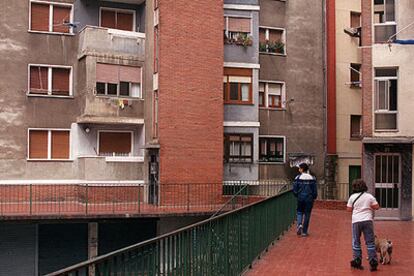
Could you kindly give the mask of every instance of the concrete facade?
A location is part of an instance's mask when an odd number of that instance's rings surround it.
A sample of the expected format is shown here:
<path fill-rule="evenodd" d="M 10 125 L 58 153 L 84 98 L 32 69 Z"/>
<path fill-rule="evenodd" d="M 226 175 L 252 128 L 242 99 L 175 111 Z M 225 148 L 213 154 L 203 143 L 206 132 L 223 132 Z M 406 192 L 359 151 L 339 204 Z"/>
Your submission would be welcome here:
<path fill-rule="evenodd" d="M 312 173 L 321 181 L 324 176 L 325 148 L 324 143 L 325 128 L 324 105 L 325 98 L 324 83 L 324 52 L 323 48 L 324 38 L 324 8 L 323 1 L 282 1 L 260 0 L 261 7 L 259 25 L 263 27 L 280 28 L 285 30 L 285 54 L 263 53 L 259 54 L 260 68 L 259 80 L 285 82 L 285 93 L 283 107 L 278 109 L 259 108 L 260 127 L 259 136 L 268 136 L 285 137 L 285 162 L 260 164 L 260 170 L 259 175 L 261 179 L 270 179 L 291 177 L 296 173 L 296 169 L 291 169 L 289 163 L 289 154 L 296 153 L 314 156 L 314 164 L 311 168 Z"/>
<path fill-rule="evenodd" d="M 372 49 L 363 50 L 363 98 L 362 107 L 364 112 L 363 121 L 364 144 L 363 149 L 363 177 L 370 185 L 371 191 L 375 193 L 384 207 L 380 210 L 380 216 L 384 218 L 395 218 L 410 221 L 413 217 L 413 190 L 412 161 L 414 130 L 410 120 L 413 97 L 411 92 L 413 71 L 411 63 L 414 53 L 413 45 L 403 45 L 398 43 L 375 43 L 378 28 L 382 28 L 386 24 L 396 26 L 397 34 L 391 33 L 389 39 L 405 40 L 412 39 L 414 32 L 410 26 L 414 12 L 412 1 L 395 1 L 395 5 L 390 7 L 395 14 L 394 18 L 385 16 L 385 22 L 372 24 L 372 21 L 363 23 L 362 33 L 366 34 L 364 45 L 372 46 Z M 380 81 L 389 81 L 391 77 L 395 83 L 396 98 L 392 108 L 383 110 L 378 107 L 380 98 L 378 93 L 382 92 L 378 87 Z M 378 129 L 376 114 L 385 114 L 396 114 L 396 124 L 384 129 Z M 383 168 L 385 160 L 390 160 L 393 158 L 394 169 L 383 169 L 394 174 L 392 179 L 383 180 L 383 174 L 379 174 L 379 168 Z M 368 2 L 362 4 L 363 17 L 370 18 L 374 16 L 374 8 L 378 9 L 374 4 Z M 390 68 L 398 73 L 394 76 L 390 75 L 380 76 L 376 70 Z M 390 95 L 388 99 L 395 99 L 391 86 L 383 90 Z"/>
<path fill-rule="evenodd" d="M 361 137 L 351 137 L 351 115 L 362 115 L 362 102 L 361 89 L 358 84 L 354 85 L 350 84 L 351 80 L 351 64 L 361 64 L 361 51 L 359 48 L 359 37 L 352 37 L 345 33 L 343 29 L 351 27 L 351 13 L 361 14 L 361 0 L 355 0 L 351 1 L 336 1 L 336 103 L 336 147 L 338 159 L 336 183 L 340 193 L 341 198 L 346 199 L 348 196 L 349 187 L 352 176 L 352 169 L 360 170 L 362 149 Z"/>

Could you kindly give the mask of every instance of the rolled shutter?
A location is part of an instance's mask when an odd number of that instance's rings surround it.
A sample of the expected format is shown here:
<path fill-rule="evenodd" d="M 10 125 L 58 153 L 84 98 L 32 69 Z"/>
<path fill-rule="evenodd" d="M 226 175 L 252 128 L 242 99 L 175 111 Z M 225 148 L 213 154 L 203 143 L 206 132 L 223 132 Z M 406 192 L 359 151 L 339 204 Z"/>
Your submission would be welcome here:
<path fill-rule="evenodd" d="M 51 134 L 51 158 L 54 159 L 69 159 L 69 147 L 70 149 L 69 140 L 70 132 L 68 131 L 52 131 Z"/>
<path fill-rule="evenodd" d="M 124 66 L 119 66 L 119 72 L 120 76 L 119 79 L 120 81 L 136 83 L 140 83 L 141 81 L 141 69 L 140 67 Z"/>
<path fill-rule="evenodd" d="M 266 29 L 261 29 L 263 28 L 259 29 L 259 42 L 262 43 L 266 43 Z"/>
<path fill-rule="evenodd" d="M 69 33 L 69 26 L 64 23 L 68 23 L 70 22 L 70 18 L 71 8 L 69 7 L 58 6 L 54 5 L 53 8 L 53 32 Z"/>
<path fill-rule="evenodd" d="M 46 67 L 32 66 L 30 68 L 30 77 L 29 75 L 30 81 L 30 89 L 29 93 L 34 94 L 47 94 L 48 92 L 48 68 Z"/>
<path fill-rule="evenodd" d="M 49 11 L 50 5 L 47 4 L 31 3 L 31 30 L 40 31 L 44 31 L 48 32 L 49 30 Z"/>
<path fill-rule="evenodd" d="M 101 10 L 101 27 L 110 28 L 116 28 L 116 15 L 115 11 L 107 10 Z"/>
<path fill-rule="evenodd" d="M 99 137 L 99 153 L 102 155 L 106 155 L 115 153 L 116 154 L 129 154 L 131 151 L 131 132 L 100 132 Z"/>
<path fill-rule="evenodd" d="M 133 14 L 131 13 L 127 13 L 117 12 L 116 19 L 116 28 L 122 30 L 129 31 L 133 31 Z"/>
<path fill-rule="evenodd" d="M 231 32 L 241 32 L 250 33 L 251 27 L 250 29 L 251 23 L 251 19 L 249 18 L 239 18 L 229 17 L 228 20 L 228 30 Z"/>
<path fill-rule="evenodd" d="M 48 157 L 48 131 L 40 130 L 30 130 L 29 133 L 29 158 L 34 159 L 47 159 Z"/>
<path fill-rule="evenodd" d="M 282 38 L 283 32 L 282 30 L 269 30 L 269 40 L 272 42 L 282 42 Z"/>
<path fill-rule="evenodd" d="M 96 80 L 97 82 L 110 83 L 118 83 L 119 81 L 119 66 L 117 65 L 107 64 L 101 63 L 97 63 L 96 66 Z"/>
<path fill-rule="evenodd" d="M 70 93 L 69 94 L 70 73 L 70 69 L 64 68 L 53 68 L 52 71 L 52 94 L 55 95 L 64 95 L 68 96 Z"/>

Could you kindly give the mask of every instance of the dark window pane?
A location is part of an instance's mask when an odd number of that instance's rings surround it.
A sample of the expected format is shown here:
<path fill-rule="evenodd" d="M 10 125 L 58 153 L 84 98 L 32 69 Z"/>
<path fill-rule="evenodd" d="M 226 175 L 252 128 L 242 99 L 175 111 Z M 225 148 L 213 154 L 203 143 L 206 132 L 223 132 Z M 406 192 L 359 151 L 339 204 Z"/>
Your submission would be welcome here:
<path fill-rule="evenodd" d="M 387 156 L 382 156 L 381 161 L 381 172 L 382 174 L 381 179 L 381 183 L 387 183 Z"/>
<path fill-rule="evenodd" d="M 239 98 L 238 94 L 238 90 L 239 84 L 237 83 L 230 83 L 230 100 L 238 100 Z"/>
<path fill-rule="evenodd" d="M 395 21 L 395 5 L 394 0 L 388 0 L 386 1 L 385 10 L 385 14 L 386 20 L 387 22 L 394 21 Z"/>
<path fill-rule="evenodd" d="M 397 129 L 397 114 L 389 114 L 386 113 L 382 114 L 375 114 L 375 129 L 378 130 L 393 130 Z"/>
<path fill-rule="evenodd" d="M 390 80 L 389 83 L 390 83 L 389 94 L 389 110 L 393 111 L 397 111 L 397 80 Z"/>
<path fill-rule="evenodd" d="M 359 115 L 351 115 L 351 138 L 359 138 L 361 133 L 361 124 L 360 126 L 361 116 Z"/>
<path fill-rule="evenodd" d="M 130 96 L 129 88 L 130 84 L 129 82 L 120 82 L 120 95 L 123 96 Z"/>
<path fill-rule="evenodd" d="M 381 183 L 381 156 L 376 156 L 375 159 L 375 182 L 377 183 Z"/>
<path fill-rule="evenodd" d="M 393 170 L 393 174 L 394 180 L 393 178 L 393 183 L 399 183 L 399 156 L 394 156 L 394 163 L 393 161 L 394 166 Z"/>
<path fill-rule="evenodd" d="M 395 68 L 376 68 L 375 71 L 375 76 L 378 77 L 396 77 L 397 75 L 397 69 Z"/>
<path fill-rule="evenodd" d="M 223 99 L 226 100 L 227 87 L 227 83 L 223 83 Z"/>
<path fill-rule="evenodd" d="M 117 95 L 117 84 L 108 83 L 108 85 L 107 83 L 108 87 L 107 94 L 110 95 Z"/>
<path fill-rule="evenodd" d="M 97 82 L 96 85 L 96 94 L 100 95 L 104 95 L 105 93 L 105 83 L 99 82 Z"/>
<path fill-rule="evenodd" d="M 390 38 L 392 36 L 396 33 L 396 25 L 379 25 L 375 26 L 375 43 L 386 43 Z M 394 36 L 394 38 L 392 40 L 396 38 Z"/>

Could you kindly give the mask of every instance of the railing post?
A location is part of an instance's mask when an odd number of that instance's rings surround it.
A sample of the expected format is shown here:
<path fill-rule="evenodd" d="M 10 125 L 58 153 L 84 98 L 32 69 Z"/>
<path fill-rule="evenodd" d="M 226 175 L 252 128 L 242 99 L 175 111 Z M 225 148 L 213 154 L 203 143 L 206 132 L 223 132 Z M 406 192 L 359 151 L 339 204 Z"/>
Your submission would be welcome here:
<path fill-rule="evenodd" d="M 85 199 L 86 203 L 86 208 L 85 211 L 87 215 L 88 213 L 88 200 L 89 200 L 88 196 L 89 198 L 88 193 L 88 185 L 86 182 L 86 195 Z"/>
<path fill-rule="evenodd" d="M 29 205 L 30 215 L 32 215 L 32 184 L 29 184 Z"/>

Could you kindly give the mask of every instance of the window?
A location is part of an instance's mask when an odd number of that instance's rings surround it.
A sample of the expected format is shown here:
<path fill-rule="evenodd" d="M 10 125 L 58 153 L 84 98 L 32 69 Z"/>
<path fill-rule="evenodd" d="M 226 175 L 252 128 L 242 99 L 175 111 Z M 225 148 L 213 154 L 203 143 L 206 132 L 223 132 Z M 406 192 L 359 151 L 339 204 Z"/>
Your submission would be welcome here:
<path fill-rule="evenodd" d="M 131 10 L 103 8 L 101 8 L 100 13 L 100 26 L 102 27 L 122 30 L 127 31 L 135 31 L 135 11 Z"/>
<path fill-rule="evenodd" d="M 49 32 L 60 33 L 73 33 L 72 27 L 69 26 L 72 21 L 72 4 L 60 4 L 41 2 L 32 1 L 30 4 L 30 30 L 33 31 Z"/>
<path fill-rule="evenodd" d="M 252 95 L 252 70 L 250 69 L 228 68 L 224 68 L 223 90 L 224 102 L 228 104 L 253 104 Z"/>
<path fill-rule="evenodd" d="M 360 139 L 361 137 L 361 116 L 359 115 L 351 115 L 350 118 L 351 127 L 351 131 L 350 138 L 353 139 Z"/>
<path fill-rule="evenodd" d="M 224 139 L 224 158 L 225 162 L 232 163 L 253 163 L 253 134 L 225 134 Z"/>
<path fill-rule="evenodd" d="M 248 46 L 252 46 L 251 29 L 251 18 L 240 17 L 236 17 L 224 16 L 224 31 L 225 43 L 230 44 L 234 44 Z"/>
<path fill-rule="evenodd" d="M 374 0 L 374 21 L 375 43 L 386 43 L 396 32 L 397 26 L 395 20 L 395 0 Z"/>
<path fill-rule="evenodd" d="M 29 95 L 60 96 L 72 96 L 72 73 L 71 67 L 65 66 L 59 67 L 61 66 L 35 65 L 29 65 L 29 86 L 28 93 Z"/>
<path fill-rule="evenodd" d="M 350 27 L 353 28 L 357 28 L 361 27 L 361 13 L 357 12 L 351 12 L 350 15 Z"/>
<path fill-rule="evenodd" d="M 70 157 L 70 130 L 53 130 L 33 129 L 29 129 L 29 134 L 28 159 L 54 160 L 68 160 Z"/>
<path fill-rule="evenodd" d="M 285 46 L 285 31 L 284 29 L 276 28 L 260 27 L 259 32 L 259 52 L 264 53 L 270 53 L 286 55 Z"/>
<path fill-rule="evenodd" d="M 259 82 L 259 107 L 274 109 L 280 108 L 284 108 L 285 106 L 285 84 L 282 82 Z"/>
<path fill-rule="evenodd" d="M 361 64 L 351 63 L 350 66 L 350 78 L 351 86 L 356 87 L 361 87 Z"/>
<path fill-rule="evenodd" d="M 141 87 L 141 79 L 142 71 L 140 67 L 136 67 L 110 64 L 96 63 L 96 94 L 103 96 L 126 97 L 142 98 Z"/>
<path fill-rule="evenodd" d="M 398 102 L 397 98 L 398 84 L 397 69 L 393 68 L 375 68 L 375 104 L 374 108 L 375 118 L 375 130 L 397 130 L 397 124 Z"/>
<path fill-rule="evenodd" d="M 284 163 L 285 161 L 285 138 L 283 137 L 260 137 L 259 140 L 260 147 L 259 162 L 265 162 Z"/>
<path fill-rule="evenodd" d="M 399 196 L 400 174 L 400 157 L 398 154 L 394 154 L 383 154 L 375 155 L 375 195 L 381 207 L 387 209 L 399 208 Z"/>
<path fill-rule="evenodd" d="M 133 139 L 133 131 L 98 131 L 98 152 L 100 156 L 130 156 L 133 151 L 132 147 Z"/>

